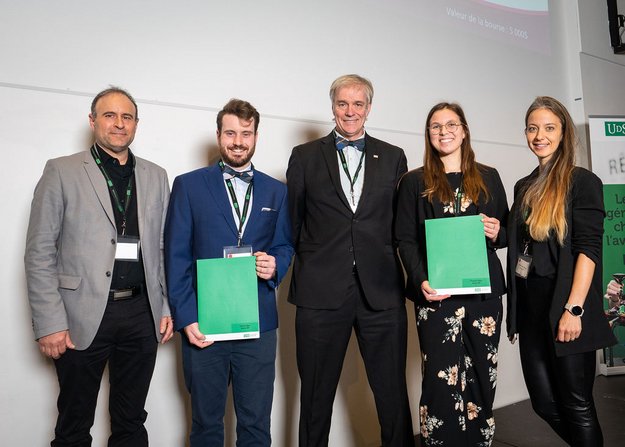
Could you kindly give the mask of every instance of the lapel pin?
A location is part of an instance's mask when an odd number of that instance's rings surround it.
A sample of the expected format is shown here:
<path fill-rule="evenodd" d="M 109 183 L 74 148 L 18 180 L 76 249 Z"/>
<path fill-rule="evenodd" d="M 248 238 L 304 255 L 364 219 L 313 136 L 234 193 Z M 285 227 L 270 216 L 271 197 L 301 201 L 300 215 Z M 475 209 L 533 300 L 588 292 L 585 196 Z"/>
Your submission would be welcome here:
<path fill-rule="evenodd" d="M 377 154 L 375 154 L 374 153 L 373 158 L 378 159 L 379 158 Z"/>

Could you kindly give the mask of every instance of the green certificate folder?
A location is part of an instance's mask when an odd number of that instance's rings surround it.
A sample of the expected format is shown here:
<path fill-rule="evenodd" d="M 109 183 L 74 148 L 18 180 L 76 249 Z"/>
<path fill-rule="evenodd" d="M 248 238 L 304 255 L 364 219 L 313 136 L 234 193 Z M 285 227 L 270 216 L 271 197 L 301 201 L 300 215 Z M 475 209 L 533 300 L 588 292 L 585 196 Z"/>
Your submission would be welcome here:
<path fill-rule="evenodd" d="M 428 280 L 431 287 L 436 290 L 438 295 L 478 294 L 491 292 L 490 279 L 483 222 L 480 215 L 431 219 L 425 221 Z"/>
<path fill-rule="evenodd" d="M 198 321 L 200 331 L 205 334 L 207 340 L 216 341 L 255 338 L 259 338 L 259 317 L 257 279 L 255 268 L 255 256 L 250 256 L 227 258 L 205 259 L 197 260 L 197 277 Z"/>

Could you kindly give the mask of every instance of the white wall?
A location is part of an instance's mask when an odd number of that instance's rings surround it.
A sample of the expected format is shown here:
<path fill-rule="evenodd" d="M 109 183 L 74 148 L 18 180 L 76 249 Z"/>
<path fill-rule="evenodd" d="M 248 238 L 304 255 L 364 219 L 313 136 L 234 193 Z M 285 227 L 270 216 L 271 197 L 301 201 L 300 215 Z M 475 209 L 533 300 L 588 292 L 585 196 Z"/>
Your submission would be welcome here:
<path fill-rule="evenodd" d="M 610 45 L 609 34 L 596 32 L 596 30 L 607 28 L 607 7 L 605 1 L 598 0 L 589 2 L 579 2 L 581 38 L 581 52 L 580 59 L 583 84 L 584 108 L 587 115 L 625 115 L 625 54 L 614 54 Z M 618 13 L 625 16 L 625 0 L 618 0 Z"/>
<path fill-rule="evenodd" d="M 282 180 L 292 146 L 325 134 L 331 129 L 331 112 L 327 91 L 334 77 L 355 71 L 372 79 L 376 92 L 368 126 L 369 133 L 405 148 L 411 169 L 420 165 L 425 114 L 433 104 L 443 99 L 459 101 L 467 114 L 478 159 L 499 169 L 510 197 L 514 182 L 534 168 L 535 162 L 525 146 L 522 132 L 524 111 L 536 94 L 551 94 L 574 109 L 582 84 L 579 49 L 576 2 L 552 2 L 550 52 L 535 51 L 464 30 L 440 13 L 446 1 L 469 9 L 467 1 L 387 0 L 358 0 L 299 2 L 283 0 L 211 2 L 196 0 L 172 2 L 162 0 L 94 3 L 75 0 L 0 1 L 0 141 L 3 164 L 1 196 L 5 215 L 0 224 L 4 240 L 0 268 L 5 335 L 0 342 L 0 431 L 7 446 L 43 445 L 50 440 L 55 419 L 56 379 L 51 362 L 41 357 L 32 338 L 22 262 L 25 234 L 32 191 L 47 158 L 83 150 L 91 142 L 86 113 L 94 93 L 114 83 L 128 89 L 138 99 L 141 119 L 133 151 L 166 167 L 171 178 L 215 159 L 215 113 L 231 96 L 250 100 L 261 112 L 260 137 L 254 163 L 260 169 Z M 175 341 L 161 348 L 148 402 L 148 428 L 154 447 L 184 445 L 190 418 L 187 395 L 182 384 L 178 335 Z M 336 401 L 330 444 L 344 446 L 379 446 L 375 409 L 356 345 L 351 344 Z M 279 291 L 280 332 L 273 420 L 274 445 L 296 445 L 299 390 L 294 348 L 294 308 L 286 303 L 286 286 Z M 526 398 L 516 350 L 504 338 L 501 343 L 497 407 Z M 408 376 L 415 431 L 418 427 L 420 364 L 414 318 L 410 318 Z M 94 445 L 104 445 L 107 434 L 106 393 L 102 393 L 94 431 Z M 603 1 L 582 1 L 580 6 L 583 26 L 587 15 L 594 16 L 594 5 Z M 607 25 L 591 22 L 587 33 L 607 36 Z M 229 412 L 227 421 L 231 428 L 235 417 Z M 230 428 L 228 445 L 234 445 Z M 605 94 L 605 103 L 616 104 Z M 615 72 L 615 82 L 624 78 Z"/>

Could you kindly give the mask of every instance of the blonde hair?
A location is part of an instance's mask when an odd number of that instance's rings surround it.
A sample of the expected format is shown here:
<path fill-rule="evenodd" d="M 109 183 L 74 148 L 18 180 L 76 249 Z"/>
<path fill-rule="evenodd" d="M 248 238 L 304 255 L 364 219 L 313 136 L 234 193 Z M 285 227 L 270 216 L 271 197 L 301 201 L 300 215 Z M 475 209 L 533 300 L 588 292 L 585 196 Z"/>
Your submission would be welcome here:
<path fill-rule="evenodd" d="M 574 123 L 569 113 L 562 103 L 551 97 L 545 96 L 538 96 L 527 110 L 525 117 L 525 125 L 527 125 L 530 114 L 536 110 L 543 109 L 550 111 L 558 117 L 562 126 L 562 139 L 554 154 L 540 170 L 537 179 L 528 186 L 522 193 L 521 212 L 528 227 L 530 236 L 537 241 L 546 241 L 552 232 L 556 237 L 561 247 L 568 232 L 566 217 L 567 198 L 571 184 L 572 175 L 575 165 L 575 151 L 577 140 Z"/>

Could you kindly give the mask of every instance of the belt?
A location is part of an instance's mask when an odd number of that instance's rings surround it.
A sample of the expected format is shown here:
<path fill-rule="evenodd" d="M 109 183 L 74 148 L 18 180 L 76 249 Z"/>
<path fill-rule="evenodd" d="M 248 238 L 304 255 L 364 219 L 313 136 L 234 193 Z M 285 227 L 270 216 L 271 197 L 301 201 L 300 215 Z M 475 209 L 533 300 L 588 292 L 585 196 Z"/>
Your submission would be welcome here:
<path fill-rule="evenodd" d="M 144 289 L 144 285 L 135 286 L 135 287 L 120 289 L 110 289 L 108 297 L 114 301 L 123 300 L 135 297 L 142 294 Z"/>

